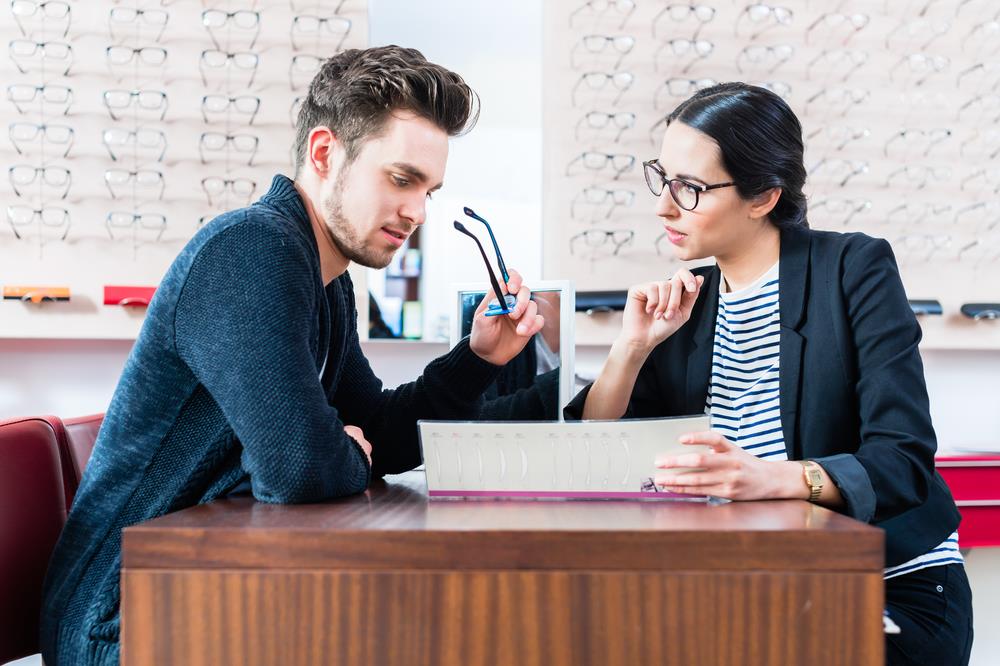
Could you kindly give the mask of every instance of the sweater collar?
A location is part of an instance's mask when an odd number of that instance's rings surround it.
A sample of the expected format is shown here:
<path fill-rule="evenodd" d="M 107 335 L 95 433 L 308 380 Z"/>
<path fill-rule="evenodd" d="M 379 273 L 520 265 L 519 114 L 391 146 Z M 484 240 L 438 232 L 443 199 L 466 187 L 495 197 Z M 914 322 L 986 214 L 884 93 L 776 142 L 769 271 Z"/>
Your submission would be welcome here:
<path fill-rule="evenodd" d="M 311 221 L 301 196 L 291 179 L 281 174 L 276 174 L 273 179 L 270 188 L 256 203 L 266 205 L 284 212 L 298 224 L 299 230 L 308 240 L 310 246 L 319 258 L 319 251 Z"/>
<path fill-rule="evenodd" d="M 283 209 L 293 214 L 297 221 L 310 225 L 308 214 L 300 195 L 296 189 L 292 180 L 282 174 L 276 174 L 273 179 L 269 190 L 260 198 L 260 202 Z"/>

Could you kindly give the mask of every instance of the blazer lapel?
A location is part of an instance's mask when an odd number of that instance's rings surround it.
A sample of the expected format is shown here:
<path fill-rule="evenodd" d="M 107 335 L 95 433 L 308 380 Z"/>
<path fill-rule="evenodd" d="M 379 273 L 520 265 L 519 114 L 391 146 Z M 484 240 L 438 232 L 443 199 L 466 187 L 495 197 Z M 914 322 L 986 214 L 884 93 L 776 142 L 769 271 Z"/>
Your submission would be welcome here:
<path fill-rule="evenodd" d="M 720 271 L 716 265 L 707 272 L 702 289 L 702 295 L 695 307 L 701 309 L 697 312 L 693 312 L 689 324 L 695 323 L 697 327 L 693 333 L 687 361 L 686 402 L 686 411 L 690 414 L 702 414 L 705 409 L 709 386 L 717 308 L 718 308 Z"/>
<path fill-rule="evenodd" d="M 803 323 L 805 314 L 805 301 L 808 290 L 810 236 L 807 230 L 796 229 L 783 231 L 781 237 L 779 284 L 780 314 L 779 370 L 780 410 L 783 437 L 789 459 L 800 459 L 802 446 L 797 437 L 797 422 L 802 360 L 805 341 L 799 330 Z"/>

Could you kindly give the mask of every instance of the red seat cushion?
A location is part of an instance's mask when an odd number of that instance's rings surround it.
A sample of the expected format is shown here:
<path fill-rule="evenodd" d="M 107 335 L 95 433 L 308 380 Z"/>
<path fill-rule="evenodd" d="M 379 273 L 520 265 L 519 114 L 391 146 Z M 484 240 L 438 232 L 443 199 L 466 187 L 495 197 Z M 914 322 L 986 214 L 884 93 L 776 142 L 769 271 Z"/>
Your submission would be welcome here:
<path fill-rule="evenodd" d="M 61 424 L 55 416 L 0 421 L 0 663 L 38 652 L 39 618 L 42 586 L 49 558 L 66 519 L 67 512 L 66 459 L 61 453 Z"/>

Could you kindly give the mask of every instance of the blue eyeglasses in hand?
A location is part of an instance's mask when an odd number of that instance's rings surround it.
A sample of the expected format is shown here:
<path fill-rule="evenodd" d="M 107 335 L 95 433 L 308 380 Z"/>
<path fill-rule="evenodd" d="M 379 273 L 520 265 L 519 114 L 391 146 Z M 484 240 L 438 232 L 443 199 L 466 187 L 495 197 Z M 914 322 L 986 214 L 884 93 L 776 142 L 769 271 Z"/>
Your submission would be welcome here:
<path fill-rule="evenodd" d="M 511 294 L 503 294 L 482 245 L 477 237 L 473 234 L 460 222 L 454 220 L 454 227 L 474 240 L 479 248 L 489 274 L 491 285 L 497 298 L 492 300 L 488 305 L 485 316 L 495 316 L 503 314 L 510 314 L 516 304 L 516 297 Z M 488 222 L 468 207 L 463 209 L 466 215 L 483 223 L 486 227 L 496 252 L 498 267 L 503 277 L 505 285 L 509 282 L 509 275 L 504 262 L 496 239 Z"/>

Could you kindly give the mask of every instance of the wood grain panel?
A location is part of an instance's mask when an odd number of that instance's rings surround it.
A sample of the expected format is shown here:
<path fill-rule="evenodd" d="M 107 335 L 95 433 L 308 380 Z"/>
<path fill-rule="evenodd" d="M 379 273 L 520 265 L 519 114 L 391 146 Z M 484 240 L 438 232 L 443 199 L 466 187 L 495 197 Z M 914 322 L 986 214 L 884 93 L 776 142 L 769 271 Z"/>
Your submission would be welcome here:
<path fill-rule="evenodd" d="M 379 483 L 362 495 L 313 505 L 285 506 L 260 504 L 248 499 L 229 499 L 187 509 L 124 530 L 123 566 L 134 568 L 275 569 L 406 569 L 647 570 L 680 569 L 729 570 L 736 562 L 746 568 L 776 571 L 869 571 L 883 566 L 883 531 L 803 501 L 735 502 L 719 506 L 671 502 L 604 501 L 582 502 L 500 501 L 428 501 L 421 472 L 394 477 L 391 484 Z"/>
<path fill-rule="evenodd" d="M 663 572 L 413 571 L 374 572 L 368 571 L 208 571 L 127 570 L 123 572 L 123 665 L 247 666 L 264 665 L 431 665 L 606 666 L 610 664 L 857 665 L 883 663 L 882 584 L 880 573 Z"/>

